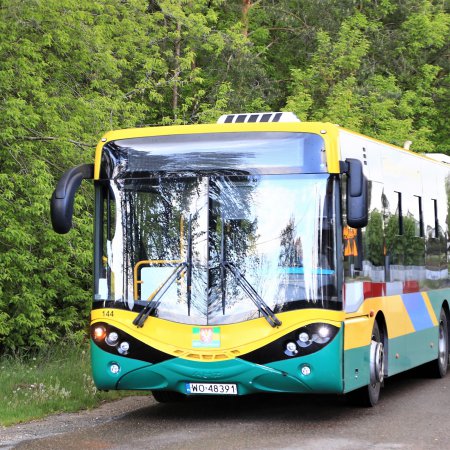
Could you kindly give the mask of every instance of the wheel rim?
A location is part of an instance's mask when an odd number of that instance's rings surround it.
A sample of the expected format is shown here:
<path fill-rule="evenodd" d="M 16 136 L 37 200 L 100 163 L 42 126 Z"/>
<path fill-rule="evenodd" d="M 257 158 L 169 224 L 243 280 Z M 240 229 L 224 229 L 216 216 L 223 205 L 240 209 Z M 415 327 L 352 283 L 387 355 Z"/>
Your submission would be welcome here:
<path fill-rule="evenodd" d="M 384 348 L 383 343 L 373 340 L 371 341 L 370 358 L 370 383 L 373 385 L 383 382 L 384 376 Z"/>

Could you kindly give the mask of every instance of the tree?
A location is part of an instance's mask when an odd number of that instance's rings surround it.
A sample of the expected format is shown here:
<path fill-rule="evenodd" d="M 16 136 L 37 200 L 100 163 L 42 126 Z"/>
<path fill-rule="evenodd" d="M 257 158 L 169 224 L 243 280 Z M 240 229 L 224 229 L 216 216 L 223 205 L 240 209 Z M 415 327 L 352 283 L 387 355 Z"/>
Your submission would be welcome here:
<path fill-rule="evenodd" d="M 145 111 L 146 105 L 123 99 L 127 84 L 122 78 L 133 62 L 133 48 L 137 37 L 132 33 L 123 33 L 139 6 L 133 3 L 127 5 L 112 0 L 99 2 L 64 0 L 41 2 L 30 0 L 19 2 L 6 0 L 2 3 L 0 57 L 2 63 L 0 74 L 0 87 L 2 94 L 0 121 L 0 221 L 1 225 L 0 262 L 3 268 L 0 277 L 0 351 L 41 346 L 84 329 L 90 302 L 91 267 L 92 194 L 81 195 L 77 201 L 74 229 L 69 235 L 62 237 L 53 233 L 50 226 L 48 201 L 61 172 L 74 165 L 92 160 L 95 142 L 109 127 L 133 125 Z"/>
<path fill-rule="evenodd" d="M 426 0 L 409 0 L 400 4 L 387 1 L 381 2 L 379 8 L 364 6 L 362 1 L 358 10 L 343 20 L 336 35 L 323 29 L 316 34 L 317 46 L 308 63 L 291 70 L 292 82 L 285 109 L 295 111 L 302 119 L 331 121 L 400 146 L 409 139 L 413 142 L 412 149 L 423 151 L 434 151 L 445 148 L 449 135 L 444 136 L 448 124 L 442 124 L 442 117 L 447 117 L 443 108 L 448 107 L 448 45 L 450 17 L 442 5 Z"/>
<path fill-rule="evenodd" d="M 308 2 L 302 0 L 66 0 L 2 0 L 0 20 L 0 92 L 0 265 L 0 351 L 43 346 L 69 333 L 83 334 L 90 302 L 91 270 L 92 191 L 88 185 L 77 200 L 73 230 L 66 236 L 56 236 L 50 228 L 48 201 L 57 179 L 68 168 L 80 163 L 92 162 L 96 141 L 109 129 L 149 125 L 213 122 L 223 113 L 286 109 L 295 111 L 301 119 L 331 121 L 399 145 L 408 140 L 413 141 L 412 149 L 443 152 L 450 148 L 448 43 L 450 22 L 445 3 L 435 0 L 380 0 L 373 2 L 350 0 Z"/>

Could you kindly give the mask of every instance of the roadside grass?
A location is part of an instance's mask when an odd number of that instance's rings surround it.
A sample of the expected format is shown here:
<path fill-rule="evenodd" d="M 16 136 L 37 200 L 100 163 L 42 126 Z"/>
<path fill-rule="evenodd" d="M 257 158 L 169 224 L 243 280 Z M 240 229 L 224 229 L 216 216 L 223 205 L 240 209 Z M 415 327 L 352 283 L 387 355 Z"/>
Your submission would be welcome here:
<path fill-rule="evenodd" d="M 6 426 L 21 422 L 44 417 L 50 414 L 61 412 L 71 412 L 95 407 L 104 401 L 108 401 L 138 393 L 133 391 L 119 391 L 101 392 L 95 388 L 91 375 L 89 349 L 76 346 L 71 347 L 65 346 L 50 349 L 34 356 L 10 357 L 0 357 L 0 425 Z"/>

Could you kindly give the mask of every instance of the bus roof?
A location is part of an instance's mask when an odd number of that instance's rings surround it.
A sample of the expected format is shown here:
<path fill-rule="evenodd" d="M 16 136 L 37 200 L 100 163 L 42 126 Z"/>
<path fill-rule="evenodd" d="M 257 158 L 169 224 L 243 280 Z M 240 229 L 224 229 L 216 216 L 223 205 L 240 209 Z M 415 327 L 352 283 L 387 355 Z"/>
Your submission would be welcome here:
<path fill-rule="evenodd" d="M 414 152 L 409 150 L 353 131 L 328 122 L 301 122 L 291 113 L 283 113 L 287 119 L 291 118 L 291 122 L 283 120 L 277 121 L 264 121 L 251 122 L 247 119 L 251 116 L 263 117 L 264 113 L 247 114 L 246 122 L 238 122 L 234 119 L 239 115 L 222 116 L 218 123 L 212 124 L 178 125 L 134 128 L 110 131 L 103 136 L 96 149 L 94 179 L 99 179 L 101 158 L 103 146 L 107 143 L 113 141 L 147 137 L 162 136 L 219 133 L 262 132 L 300 132 L 320 134 L 325 142 L 328 172 L 333 173 L 340 173 L 339 161 L 341 156 L 340 145 L 340 134 L 350 134 L 382 145 L 387 149 L 413 154 L 426 160 L 438 164 L 445 164 L 444 159 Z M 226 117 L 233 117 L 233 122 L 226 123 Z M 271 114 L 271 120 L 277 113 L 266 113 L 266 115 Z"/>

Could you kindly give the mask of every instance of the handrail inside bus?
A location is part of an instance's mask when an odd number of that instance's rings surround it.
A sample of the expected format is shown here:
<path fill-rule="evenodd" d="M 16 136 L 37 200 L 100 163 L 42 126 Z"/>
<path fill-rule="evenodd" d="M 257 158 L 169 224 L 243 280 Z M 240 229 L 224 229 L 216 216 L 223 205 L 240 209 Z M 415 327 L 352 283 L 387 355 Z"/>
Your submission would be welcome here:
<path fill-rule="evenodd" d="M 168 264 L 166 265 L 175 264 L 179 264 L 183 262 L 183 259 L 176 259 L 172 260 L 143 260 L 139 261 L 135 264 L 134 271 L 133 279 L 134 281 L 133 285 L 134 295 L 134 301 L 139 300 L 138 291 L 138 285 L 143 283 L 143 281 L 139 279 L 139 270 L 141 266 L 146 265 L 151 265 Z M 180 218 L 180 255 L 183 255 L 184 251 L 184 244 L 183 240 L 184 230 L 184 220 L 182 215 Z M 188 248 L 189 246 L 189 238 L 188 239 Z M 189 237 L 191 232 L 189 229 Z M 190 224 L 190 219 L 189 220 L 189 226 Z"/>

